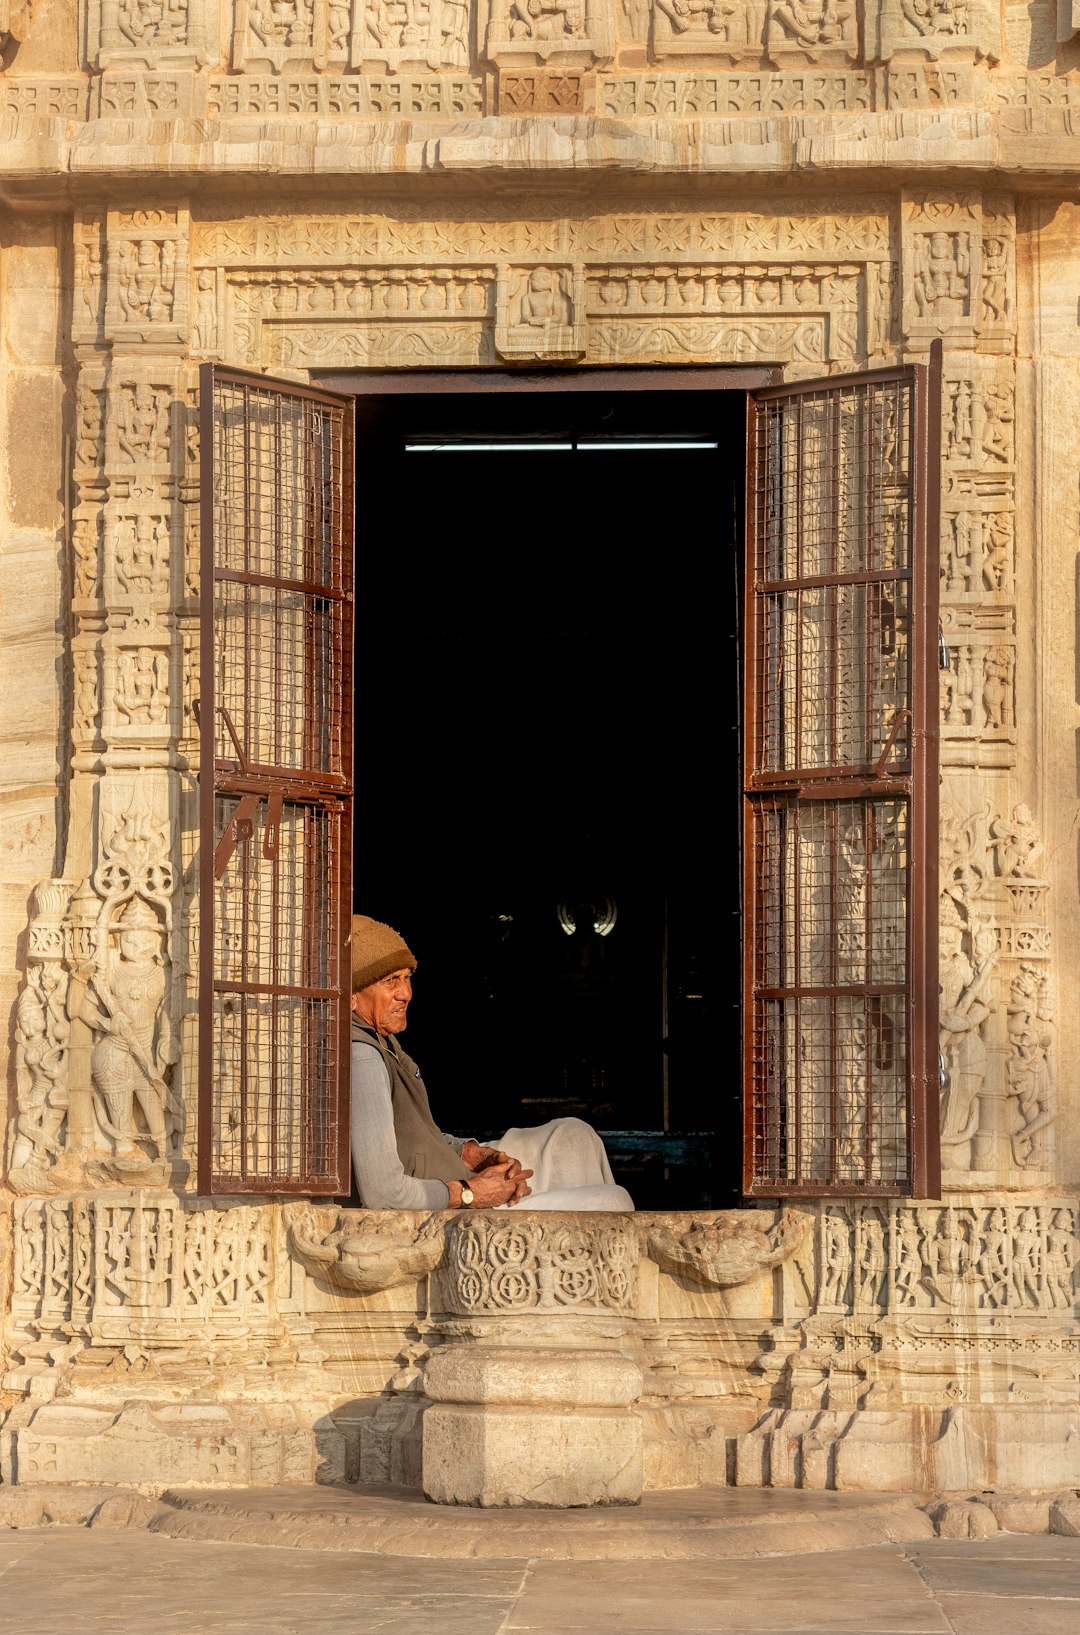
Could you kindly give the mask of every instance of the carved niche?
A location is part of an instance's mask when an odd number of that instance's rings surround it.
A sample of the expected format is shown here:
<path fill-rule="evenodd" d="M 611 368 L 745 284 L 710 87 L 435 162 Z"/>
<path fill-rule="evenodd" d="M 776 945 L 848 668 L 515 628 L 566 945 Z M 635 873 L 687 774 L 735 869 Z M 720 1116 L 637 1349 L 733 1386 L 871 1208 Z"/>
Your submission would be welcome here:
<path fill-rule="evenodd" d="M 188 339 L 189 326 L 189 282 L 187 266 L 188 214 L 185 210 L 148 209 L 132 211 L 110 211 L 107 220 L 107 295 L 105 307 L 106 334 L 111 338 L 155 344 L 168 344 Z M 80 286 L 87 304 L 92 299 L 94 267 L 88 258 L 84 269 L 90 287 Z M 92 237 L 84 234 L 84 256 L 90 258 L 95 248 Z"/>
<path fill-rule="evenodd" d="M 499 354 L 509 361 L 556 360 L 575 361 L 583 356 L 586 350 L 583 279 L 572 267 L 538 266 L 523 268 L 509 268 L 499 282 L 497 294 L 495 343 Z"/>
<path fill-rule="evenodd" d="M 977 339 L 980 351 L 1011 351 L 1015 325 L 1015 233 L 1013 200 L 1005 196 L 932 192 L 906 196 L 901 210 L 904 260 L 904 332 L 913 343 L 926 345 L 935 336 L 946 337 L 949 345 L 973 348 Z"/>

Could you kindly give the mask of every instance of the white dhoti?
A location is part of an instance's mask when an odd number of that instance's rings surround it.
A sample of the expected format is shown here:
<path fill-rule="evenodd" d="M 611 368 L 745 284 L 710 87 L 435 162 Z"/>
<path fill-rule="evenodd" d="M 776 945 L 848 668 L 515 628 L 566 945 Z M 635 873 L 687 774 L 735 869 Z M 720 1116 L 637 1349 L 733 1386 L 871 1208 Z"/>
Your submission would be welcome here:
<path fill-rule="evenodd" d="M 624 1188 L 616 1184 L 602 1139 L 592 1127 L 580 1119 L 565 1116 L 536 1127 L 508 1129 L 498 1146 L 534 1174 L 529 1182 L 532 1192 L 517 1205 L 502 1205 L 497 1207 L 522 1209 L 633 1212 L 634 1202 Z"/>

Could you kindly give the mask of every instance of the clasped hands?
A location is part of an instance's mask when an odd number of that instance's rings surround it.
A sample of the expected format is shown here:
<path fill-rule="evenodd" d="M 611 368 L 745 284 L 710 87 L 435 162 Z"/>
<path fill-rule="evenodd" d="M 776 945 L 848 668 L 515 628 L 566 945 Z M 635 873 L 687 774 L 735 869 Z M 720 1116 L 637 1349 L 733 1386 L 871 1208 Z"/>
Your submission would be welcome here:
<path fill-rule="evenodd" d="M 523 1169 L 519 1161 L 504 1152 L 484 1146 L 470 1139 L 464 1143 L 461 1154 L 463 1163 L 473 1172 L 468 1184 L 474 1196 L 473 1207 L 483 1208 L 506 1204 L 512 1206 L 531 1193 L 528 1183 L 534 1172 Z"/>

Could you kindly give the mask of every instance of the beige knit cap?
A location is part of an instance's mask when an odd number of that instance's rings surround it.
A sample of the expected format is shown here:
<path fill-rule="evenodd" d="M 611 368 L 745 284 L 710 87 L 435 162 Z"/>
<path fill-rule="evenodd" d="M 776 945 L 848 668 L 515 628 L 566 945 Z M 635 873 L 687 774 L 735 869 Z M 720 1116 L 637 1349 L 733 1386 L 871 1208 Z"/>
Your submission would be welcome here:
<path fill-rule="evenodd" d="M 353 915 L 352 920 L 352 988 L 353 994 L 402 968 L 415 970 L 417 961 L 398 932 L 389 926 L 366 915 Z"/>

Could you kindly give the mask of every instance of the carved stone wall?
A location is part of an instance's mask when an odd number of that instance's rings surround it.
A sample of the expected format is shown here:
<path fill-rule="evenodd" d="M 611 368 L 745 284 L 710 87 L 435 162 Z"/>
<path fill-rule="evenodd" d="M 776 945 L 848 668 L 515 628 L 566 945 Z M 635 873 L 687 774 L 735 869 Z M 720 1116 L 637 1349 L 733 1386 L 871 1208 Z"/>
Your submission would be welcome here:
<path fill-rule="evenodd" d="M 596 114 L 622 118 L 697 118 L 985 108 L 1008 111 L 1014 131 L 1033 125 L 1065 131 L 1078 98 L 1080 59 L 1070 13 L 1051 0 L 1028 6 L 979 0 L 874 0 L 862 7 L 841 0 L 628 0 L 395 0 L 287 0 L 271 5 L 265 0 L 83 0 L 77 12 L 35 18 L 31 6 L 14 0 L 0 17 L 0 62 L 6 65 L 0 106 L 46 119 L 145 116 L 459 117 L 463 114 Z"/>
<path fill-rule="evenodd" d="M 0 249 L 0 412 L 10 459 L 0 479 L 0 645 L 8 675 L 0 813 L 0 991 L 11 1020 L 0 1252 L 6 1474 L 123 1471 L 132 1448 L 160 1445 L 162 1480 L 281 1480 L 362 1468 L 417 1481 L 427 1356 L 476 1332 L 519 1346 L 550 1323 L 579 1340 L 609 1330 L 641 1373 L 646 1483 L 738 1479 L 875 1486 L 887 1461 L 910 1482 L 1033 1480 L 1075 1418 L 1076 1184 L 1080 1176 L 1080 1013 L 1069 1001 L 1077 985 L 1074 567 L 1080 420 L 1075 133 L 1080 123 L 1080 43 L 1057 1 L 763 0 L 736 8 L 719 0 L 292 0 L 88 0 L 76 7 L 0 12 L 0 159 L 10 184 Z M 827 1206 L 734 1243 L 730 1223 L 671 1221 L 580 1228 L 476 1219 L 417 1230 L 194 1201 L 198 516 L 196 369 L 205 358 L 294 376 L 321 369 L 764 364 L 793 380 L 924 358 L 936 338 L 945 344 L 941 512 L 941 965 L 945 1201 L 915 1206 Z M 187 1422 L 164 1409 L 180 1388 L 195 1404 Z"/>

